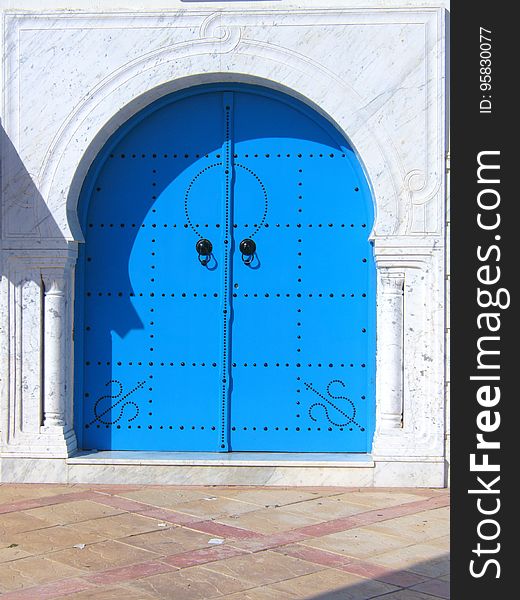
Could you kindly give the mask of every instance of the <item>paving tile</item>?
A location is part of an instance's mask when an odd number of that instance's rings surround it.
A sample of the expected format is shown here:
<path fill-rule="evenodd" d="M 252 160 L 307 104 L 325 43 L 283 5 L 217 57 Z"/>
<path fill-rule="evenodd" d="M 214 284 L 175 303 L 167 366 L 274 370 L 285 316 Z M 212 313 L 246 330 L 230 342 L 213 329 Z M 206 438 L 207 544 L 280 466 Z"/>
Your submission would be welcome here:
<path fill-rule="evenodd" d="M 213 535 L 231 539 L 249 539 L 258 537 L 258 533 L 250 530 L 213 521 L 200 521 L 187 526 L 194 530 L 209 533 Z"/>
<path fill-rule="evenodd" d="M 142 484 L 82 484 L 90 490 L 111 494 L 116 495 L 123 495 L 124 493 L 146 489 L 154 486 L 146 486 Z"/>
<path fill-rule="evenodd" d="M 171 555 L 201 548 L 207 548 L 209 540 L 214 536 L 204 533 L 194 531 L 180 527 L 171 527 L 152 532 L 129 536 L 124 539 L 124 543 L 135 547 L 154 552 L 162 556 Z"/>
<path fill-rule="evenodd" d="M 132 584 L 132 589 L 142 590 L 162 600 L 203 600 L 228 595 L 252 587 L 249 583 L 244 582 L 241 578 L 237 579 L 196 566 L 170 573 L 140 579 Z"/>
<path fill-rule="evenodd" d="M 94 501 L 106 506 L 110 506 L 124 511 L 133 512 L 147 510 L 151 507 L 147 504 L 130 499 L 122 497 L 105 494 L 95 494 Z"/>
<path fill-rule="evenodd" d="M 429 503 L 434 501 L 437 499 L 428 499 L 415 502 L 407 503 L 395 506 L 383 507 L 354 515 L 351 518 L 362 524 L 370 525 L 369 524 L 392 520 L 401 517 L 413 515 L 420 515 L 432 505 Z"/>
<path fill-rule="evenodd" d="M 164 488 L 148 487 L 139 490 L 123 491 L 117 494 L 122 497 L 157 507 L 172 509 L 180 504 L 212 496 L 211 490 L 196 490 L 188 488 L 162 487 Z"/>
<path fill-rule="evenodd" d="M 152 560 L 158 557 L 158 554 L 123 543 L 111 540 L 87 545 L 83 549 L 75 548 L 70 548 L 49 554 L 48 558 L 56 563 L 77 568 L 87 572 L 94 572 L 112 567 L 121 566 Z"/>
<path fill-rule="evenodd" d="M 441 493 L 450 492 L 443 488 L 404 488 L 377 488 L 378 490 L 393 491 L 399 491 L 402 493 L 409 493 L 421 496 L 432 497 Z"/>
<path fill-rule="evenodd" d="M 448 576 L 450 572 L 450 562 L 449 555 L 444 555 L 444 557 L 421 562 L 411 565 L 408 570 L 430 577 L 440 578 L 443 576 Z"/>
<path fill-rule="evenodd" d="M 307 538 L 296 530 L 294 531 L 286 531 L 268 535 L 262 535 L 256 538 L 229 542 L 234 546 L 250 552 L 258 552 L 264 550 L 275 548 L 289 544 L 302 541 Z"/>
<path fill-rule="evenodd" d="M 425 541 L 431 539 L 438 538 L 449 533 L 449 524 L 445 521 L 428 518 L 426 513 L 421 513 L 414 515 L 409 515 L 377 523 L 366 527 L 367 530 L 373 531 L 375 535 L 381 533 L 400 537 L 414 541 Z"/>
<path fill-rule="evenodd" d="M 422 515 L 430 510 L 441 506 L 445 506 L 450 500 L 446 497 L 437 497 L 413 502 L 405 503 L 395 506 L 382 507 L 353 515 L 349 518 L 361 525 L 368 525 L 394 519 L 405 516 L 414 515 Z"/>
<path fill-rule="evenodd" d="M 318 523 L 320 519 L 313 516 L 298 514 L 289 511 L 286 506 L 281 508 L 271 508 L 258 510 L 239 515 L 237 519 L 223 518 L 219 518 L 218 521 L 225 524 L 232 525 L 260 533 L 267 534 L 279 532 L 297 528 L 305 525 Z"/>
<path fill-rule="evenodd" d="M 327 569 L 307 575 L 272 584 L 271 587 L 279 591 L 291 593 L 299 599 L 318 599 L 322 593 L 327 600 L 365 600 L 394 591 L 397 587 L 381 582 L 368 580 L 354 575 L 331 569 Z"/>
<path fill-rule="evenodd" d="M 145 510 L 139 510 L 134 512 L 146 517 L 158 519 L 156 520 L 174 524 L 185 525 L 202 521 L 199 517 L 197 517 L 183 513 L 173 511 L 168 509 L 152 507 Z"/>
<path fill-rule="evenodd" d="M 412 587 L 413 590 L 433 595 L 433 596 L 445 599 L 450 599 L 450 586 L 448 582 L 437 579 L 430 579 Z"/>
<path fill-rule="evenodd" d="M 160 530 L 157 520 L 132 513 L 125 513 L 117 515 L 94 519 L 74 524 L 74 529 L 78 534 L 87 533 L 92 533 L 102 537 L 104 539 L 117 539 L 136 534 Z"/>
<path fill-rule="evenodd" d="M 231 515 L 239 515 L 259 509 L 256 505 L 224 497 L 216 497 L 212 500 L 198 499 L 187 502 L 180 503 L 175 505 L 175 510 L 179 512 L 184 513 L 204 519 L 216 519 L 220 517 L 228 517 Z"/>
<path fill-rule="evenodd" d="M 70 579 L 61 580 L 44 584 L 29 588 L 7 592 L 2 595 L 2 600 L 52 600 L 55 598 L 69 598 L 73 593 L 92 588 L 91 584 L 79 578 L 68 578 Z"/>
<path fill-rule="evenodd" d="M 321 497 L 325 497 L 339 495 L 344 494 L 348 492 L 355 491 L 359 491 L 365 488 L 353 487 L 346 487 L 336 486 L 332 487 L 326 486 L 313 486 L 315 487 L 301 486 L 303 487 L 291 488 L 286 489 L 296 490 L 304 492 L 314 493 Z M 274 488 L 266 488 L 272 490 L 276 488 Z"/>
<path fill-rule="evenodd" d="M 17 545 L 14 547 L 9 547 L 13 545 L 10 543 L 5 543 L 5 537 L 2 541 L 2 547 L 0 547 L 0 564 L 26 557 L 33 555 L 31 552 L 28 552 L 22 549 Z"/>
<path fill-rule="evenodd" d="M 0 504 L 0 514 L 4 514 L 18 511 L 27 510 L 44 506 L 49 506 L 55 504 L 62 504 L 83 499 L 89 499 L 96 498 L 98 494 L 87 489 L 86 491 L 82 491 L 66 493 L 56 495 L 52 495 L 36 498 L 30 498 L 19 500 L 5 504 Z"/>
<path fill-rule="evenodd" d="M 81 575 L 83 572 L 78 569 L 56 563 L 42 557 L 30 557 L 6 563 L 0 565 L 0 592 L 5 592 L 34 586 L 74 576 Z"/>
<path fill-rule="evenodd" d="M 303 536 L 308 538 L 313 537 L 318 537 L 351 529 L 360 527 L 363 524 L 355 517 L 359 517 L 361 515 L 352 515 L 354 516 L 337 519 L 303 527 L 297 529 Z M 366 513 L 362 513 L 362 516 Z"/>
<path fill-rule="evenodd" d="M 427 544 L 415 544 L 401 548 L 397 548 L 371 557 L 371 562 L 396 569 L 404 569 L 416 573 L 430 577 L 438 577 L 444 575 L 449 572 L 449 555 L 443 549 Z"/>
<path fill-rule="evenodd" d="M 118 567 L 110 569 L 97 573 L 96 572 L 83 578 L 89 582 L 99 585 L 103 585 L 127 582 L 154 575 L 166 573 L 175 570 L 175 567 L 158 561 L 149 561 L 128 566 Z"/>
<path fill-rule="evenodd" d="M 10 534 L 19 533 L 43 528 L 49 526 L 47 522 L 41 519 L 22 511 L 18 512 L 13 512 L 5 514 L 0 514 L 0 539 L 1 539 Z"/>
<path fill-rule="evenodd" d="M 425 513 L 423 513 L 432 519 L 437 519 L 446 521 L 450 522 L 450 509 L 449 505 L 444 507 L 438 508 L 430 510 Z"/>
<path fill-rule="evenodd" d="M 352 560 L 351 558 L 346 556 L 312 547 L 306 546 L 302 544 L 291 544 L 293 545 L 278 547 L 273 551 L 296 558 L 300 558 L 314 563 L 329 567 L 335 567 L 337 568 L 345 565 Z"/>
<path fill-rule="evenodd" d="M 286 510 L 295 514 L 307 515 L 322 521 L 328 521 L 357 514 L 367 511 L 367 507 L 359 504 L 351 503 L 336 497 L 329 497 L 327 498 L 320 498 L 290 505 L 285 507 Z"/>
<path fill-rule="evenodd" d="M 282 488 L 275 491 L 272 489 L 241 489 L 227 488 L 224 492 L 220 494 L 233 499 L 253 504 L 263 508 L 270 507 L 292 505 L 304 501 L 319 498 L 321 495 L 319 491 L 301 491 L 298 489 L 286 489 Z"/>
<path fill-rule="evenodd" d="M 88 590 L 81 592 L 69 594 L 67 596 L 67 600 L 140 600 L 157 599 L 157 596 L 148 594 L 142 590 L 136 589 L 130 586 L 125 585 L 123 586 L 110 586 Z"/>
<path fill-rule="evenodd" d="M 210 563 L 235 556 L 243 555 L 247 552 L 235 547 L 223 544 L 221 545 L 190 551 L 162 558 L 163 562 L 178 568 L 183 568 Z"/>
<path fill-rule="evenodd" d="M 336 499 L 343 500 L 350 503 L 363 505 L 372 508 L 394 506 L 411 502 L 416 502 L 425 498 L 413 493 L 408 492 L 404 493 L 396 490 L 391 490 L 387 491 L 368 488 L 364 490 L 348 492 L 335 496 Z"/>
<path fill-rule="evenodd" d="M 47 526 L 54 525 L 62 525 L 84 521 L 97 518 L 119 514 L 123 512 L 121 509 L 117 509 L 99 504 L 95 502 L 87 500 L 67 502 L 66 508 L 60 504 L 36 508 L 25 511 L 27 515 L 34 517 L 41 520 L 47 524 Z"/>
<path fill-rule="evenodd" d="M 446 551 L 448 553 L 451 547 L 451 539 L 449 535 L 445 535 L 438 538 L 430 539 L 428 540 L 428 544 L 433 546 L 438 547 Z"/>
<path fill-rule="evenodd" d="M 333 567 L 352 574 L 371 579 L 376 579 L 383 582 L 402 587 L 414 585 L 420 583 L 426 579 L 426 577 L 407 571 L 395 571 L 389 568 L 323 550 L 302 545 L 303 544 L 296 544 L 278 548 L 274 551 L 329 567 Z"/>
<path fill-rule="evenodd" d="M 425 510 L 433 510 L 437 508 L 441 508 L 450 507 L 450 494 L 442 494 L 444 495 L 439 495 L 435 497 L 428 498 L 426 504 L 429 505 L 425 508 L 421 508 L 421 512 Z"/>
<path fill-rule="evenodd" d="M 222 597 L 222 600 L 293 600 L 298 597 L 293 594 L 277 590 L 269 586 L 264 586 L 242 591 L 235 594 L 227 595 Z"/>
<path fill-rule="evenodd" d="M 78 525 L 72 526 L 56 526 L 29 532 L 20 533 L 13 535 L 8 538 L 9 543 L 16 543 L 20 549 L 32 554 L 42 554 L 72 547 L 76 544 L 82 543 L 86 544 L 98 542 L 103 540 L 103 536 L 91 531 L 78 531 Z"/>
<path fill-rule="evenodd" d="M 427 577 L 406 570 L 396 571 L 387 567 L 360 560 L 355 560 L 338 567 L 340 569 L 346 572 L 366 578 L 380 581 L 401 587 L 406 587 L 422 583 Z"/>
<path fill-rule="evenodd" d="M 424 594 L 420 592 L 408 589 L 404 589 L 396 592 L 385 595 L 381 600 L 435 600 L 435 597 L 428 594 Z"/>
<path fill-rule="evenodd" d="M 269 551 L 265 551 L 250 555 L 243 555 L 207 564 L 202 568 L 235 578 L 240 578 L 250 583 L 252 587 L 270 584 L 321 570 L 325 567 L 307 561 L 283 555 Z"/>
<path fill-rule="evenodd" d="M 307 539 L 302 542 L 303 545 L 319 548 L 340 554 L 357 558 L 365 558 L 391 551 L 410 545 L 410 541 L 383 534 L 377 534 L 364 528 L 359 528 L 328 535 L 318 538 Z"/>
<path fill-rule="evenodd" d="M 78 486 L 54 484 L 0 484 L 0 504 L 4 504 L 27 499 L 34 499 L 57 495 L 64 493 L 73 493 L 76 491 L 85 491 L 89 486 Z"/>

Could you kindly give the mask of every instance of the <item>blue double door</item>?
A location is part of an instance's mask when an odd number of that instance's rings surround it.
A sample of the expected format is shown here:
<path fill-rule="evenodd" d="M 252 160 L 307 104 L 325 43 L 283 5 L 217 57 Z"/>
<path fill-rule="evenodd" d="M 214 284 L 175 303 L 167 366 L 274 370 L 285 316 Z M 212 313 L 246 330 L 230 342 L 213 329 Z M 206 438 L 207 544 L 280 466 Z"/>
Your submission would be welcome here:
<path fill-rule="evenodd" d="M 77 273 L 76 320 L 76 383 L 81 402 L 80 424 L 83 448 L 133 450 L 212 451 L 363 452 L 370 450 L 374 416 L 375 336 L 374 269 L 369 234 L 372 223 L 372 204 L 368 185 L 352 148 L 323 117 L 289 97 L 259 88 L 238 86 L 206 86 L 162 99 L 129 121 L 109 142 L 93 164 L 82 193 L 84 239 Z"/>

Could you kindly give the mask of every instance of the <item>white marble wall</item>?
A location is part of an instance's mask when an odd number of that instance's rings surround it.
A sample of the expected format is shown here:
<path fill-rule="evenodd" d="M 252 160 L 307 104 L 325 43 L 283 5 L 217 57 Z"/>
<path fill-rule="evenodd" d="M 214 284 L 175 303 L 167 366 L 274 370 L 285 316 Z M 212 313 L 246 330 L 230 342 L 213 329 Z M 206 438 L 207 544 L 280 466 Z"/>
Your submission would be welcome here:
<path fill-rule="evenodd" d="M 1 452 L 12 475 L 14 457 L 44 457 L 62 460 L 76 450 L 73 427 L 72 322 L 74 261 L 81 238 L 76 211 L 80 188 L 91 161 L 113 131 L 142 107 L 165 93 L 209 81 L 256 81 L 299 97 L 329 118 L 354 145 L 372 186 L 377 219 L 372 234 L 378 271 L 378 340 L 378 348 L 376 436 L 374 446 L 375 470 L 397 483 L 424 466 L 433 486 L 438 484 L 444 460 L 444 324 L 445 129 L 444 42 L 445 3 L 367 0 L 361 9 L 352 1 L 194 3 L 175 1 L 167 12 L 158 4 L 130 0 L 108 13 L 92 2 L 76 3 L 87 11 L 58 10 L 56 1 L 28 2 L 21 12 L 0 1 L 3 17 L 2 208 L 0 314 L 0 410 Z"/>

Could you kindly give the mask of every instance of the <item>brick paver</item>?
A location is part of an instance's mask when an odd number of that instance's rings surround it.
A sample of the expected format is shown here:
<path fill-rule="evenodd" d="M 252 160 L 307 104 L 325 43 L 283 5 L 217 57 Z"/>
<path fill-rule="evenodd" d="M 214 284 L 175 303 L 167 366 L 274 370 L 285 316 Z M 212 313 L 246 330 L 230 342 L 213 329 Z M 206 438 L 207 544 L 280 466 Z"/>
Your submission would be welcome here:
<path fill-rule="evenodd" d="M 359 600 L 373 598 L 398 599 L 449 599 L 449 507 L 448 490 L 412 489 L 279 488 L 112 485 L 42 485 L 0 484 L 0 593 L 2 600 L 52 600 L 56 598 L 95 600 L 145 600 L 149 599 L 204 600 L 214 598 L 237 600 L 337 598 Z"/>

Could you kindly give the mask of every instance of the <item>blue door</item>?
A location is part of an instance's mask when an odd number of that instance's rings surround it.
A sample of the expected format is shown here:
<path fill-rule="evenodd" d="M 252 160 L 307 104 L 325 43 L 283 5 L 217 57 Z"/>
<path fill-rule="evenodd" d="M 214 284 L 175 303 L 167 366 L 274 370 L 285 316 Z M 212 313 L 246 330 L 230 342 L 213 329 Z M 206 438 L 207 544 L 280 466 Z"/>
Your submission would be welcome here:
<path fill-rule="evenodd" d="M 351 147 L 323 117 L 288 96 L 252 86 L 214 84 L 166 97 L 131 119 L 109 142 L 93 164 L 82 191 L 81 205 L 85 242 L 80 251 L 76 296 L 76 392 L 81 401 L 82 448 L 133 450 L 345 452 L 370 451 L 374 415 L 375 341 L 375 289 L 372 250 L 368 238 L 372 223 L 372 203 L 366 178 Z"/>

